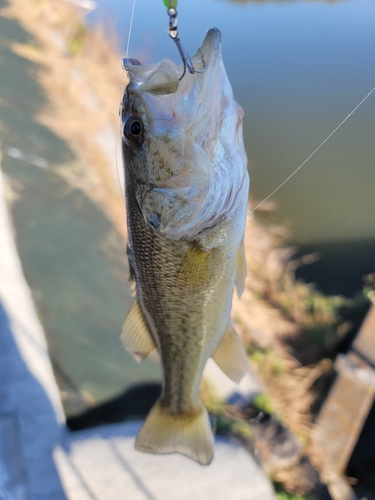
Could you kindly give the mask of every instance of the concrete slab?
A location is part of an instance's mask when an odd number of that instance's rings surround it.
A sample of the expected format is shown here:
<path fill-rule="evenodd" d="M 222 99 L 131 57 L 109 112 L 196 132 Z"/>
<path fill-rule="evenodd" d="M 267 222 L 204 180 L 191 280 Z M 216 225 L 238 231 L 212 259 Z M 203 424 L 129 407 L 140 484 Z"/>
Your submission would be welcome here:
<path fill-rule="evenodd" d="M 67 434 L 62 448 L 56 450 L 55 456 L 64 486 L 69 500 L 220 500 L 275 500 L 273 490 L 268 479 L 253 457 L 238 443 L 223 438 L 215 437 L 215 458 L 210 466 L 204 467 L 183 456 L 173 454 L 161 456 L 141 453 L 134 449 L 134 439 L 142 423 L 136 423 L 119 424 Z"/>
<path fill-rule="evenodd" d="M 12 499 L 7 491 L 0 485 L 0 500 L 15 500 L 13 499 Z"/>
<path fill-rule="evenodd" d="M 2 499 L 1 492 L 1 485 L 6 485 L 13 490 L 13 500 L 21 500 L 26 497 L 27 492 L 26 487 L 26 480 L 22 454 L 21 442 L 17 417 L 15 414 L 0 414 L 0 499 Z M 3 496 L 5 497 L 6 493 L 4 490 Z"/>

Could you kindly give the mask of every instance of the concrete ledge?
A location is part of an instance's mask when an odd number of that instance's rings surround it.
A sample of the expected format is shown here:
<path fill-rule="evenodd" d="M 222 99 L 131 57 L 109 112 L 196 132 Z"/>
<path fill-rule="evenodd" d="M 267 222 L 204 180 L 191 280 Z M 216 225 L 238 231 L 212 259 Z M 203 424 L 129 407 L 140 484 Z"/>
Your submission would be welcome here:
<path fill-rule="evenodd" d="M 59 441 L 63 430 L 64 416 L 57 386 L 54 377 L 43 330 L 37 316 L 29 288 L 25 280 L 13 238 L 13 233 L 5 201 L 4 180 L 0 167 L 0 246 L 1 250 L 0 267 L 0 459 L 0 485 L 4 492 L 3 496 L 7 495 L 16 500 L 49 498 L 55 500 L 66 499 L 53 459 L 53 450 Z"/>

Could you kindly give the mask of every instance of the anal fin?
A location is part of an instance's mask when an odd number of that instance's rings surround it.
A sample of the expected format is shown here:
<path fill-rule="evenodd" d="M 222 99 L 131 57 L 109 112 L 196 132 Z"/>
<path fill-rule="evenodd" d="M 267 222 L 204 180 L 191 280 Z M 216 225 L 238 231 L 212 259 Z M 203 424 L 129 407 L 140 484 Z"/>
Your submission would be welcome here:
<path fill-rule="evenodd" d="M 246 258 L 245 253 L 244 245 L 244 241 L 242 240 L 237 253 L 236 263 L 236 267 L 235 284 L 238 298 L 241 298 L 245 288 L 245 282 L 247 274 Z"/>
<path fill-rule="evenodd" d="M 145 321 L 137 299 L 133 304 L 123 324 L 121 335 L 121 339 L 124 346 L 133 356 L 137 361 L 141 361 L 157 349 Z"/>
<path fill-rule="evenodd" d="M 231 322 L 230 321 L 215 351 L 211 356 L 224 373 L 232 380 L 237 383 L 239 383 L 248 370 L 248 361 L 245 349 L 240 339 Z"/>

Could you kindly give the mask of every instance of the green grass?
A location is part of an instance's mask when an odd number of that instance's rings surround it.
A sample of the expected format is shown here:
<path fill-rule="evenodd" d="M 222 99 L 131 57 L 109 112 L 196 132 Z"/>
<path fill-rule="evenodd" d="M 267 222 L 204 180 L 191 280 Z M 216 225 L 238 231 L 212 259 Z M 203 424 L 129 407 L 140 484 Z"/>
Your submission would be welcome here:
<path fill-rule="evenodd" d="M 310 498 L 306 496 L 297 495 L 297 494 L 284 491 L 280 483 L 274 482 L 274 486 L 276 494 L 277 499 L 280 500 L 310 500 Z"/>
<path fill-rule="evenodd" d="M 262 348 L 255 344 L 251 344 L 245 348 L 251 361 L 256 364 L 260 367 L 260 371 L 264 376 L 265 372 L 266 372 L 276 377 L 284 374 L 286 370 L 286 366 L 282 359 L 277 356 L 273 349 L 267 348 Z"/>
<path fill-rule="evenodd" d="M 236 434 L 241 437 L 245 439 L 250 439 L 252 436 L 252 429 L 250 425 L 246 422 L 239 421 L 226 417 L 222 415 L 216 415 L 215 418 L 214 425 L 215 433 L 219 435 L 227 435 L 230 433 Z"/>
<path fill-rule="evenodd" d="M 258 394 L 254 397 L 253 402 L 258 409 L 270 415 L 275 415 L 275 410 L 271 400 L 270 396 L 264 393 L 259 393 L 261 394 Z"/>
<path fill-rule="evenodd" d="M 292 493 L 282 492 L 276 492 L 276 498 L 279 500 L 310 500 L 308 497 L 304 496 L 296 495 Z"/>
<path fill-rule="evenodd" d="M 79 23 L 76 28 L 73 34 L 68 41 L 68 46 L 70 53 L 74 56 L 78 54 L 84 48 L 88 33 L 87 28 L 84 24 L 80 23 Z"/>

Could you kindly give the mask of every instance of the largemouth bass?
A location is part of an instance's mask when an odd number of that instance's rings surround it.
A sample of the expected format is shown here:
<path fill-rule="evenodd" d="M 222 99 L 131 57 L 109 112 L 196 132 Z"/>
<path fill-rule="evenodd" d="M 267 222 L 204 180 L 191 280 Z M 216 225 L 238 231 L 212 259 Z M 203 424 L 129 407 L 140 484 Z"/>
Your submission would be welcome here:
<path fill-rule="evenodd" d="M 128 252 L 131 275 L 135 281 L 137 299 L 123 325 L 122 340 L 126 348 L 140 361 L 156 349 L 160 356 L 163 373 L 163 389 L 161 398 L 151 410 L 136 439 L 135 449 L 159 454 L 179 452 L 207 466 L 213 459 L 213 437 L 207 412 L 199 398 L 199 386 L 207 359 L 211 356 L 225 373 L 238 383 L 249 368 L 246 353 L 230 321 L 231 302 L 235 284 L 239 295 L 243 292 L 246 270 L 243 243 L 249 184 L 246 155 L 243 144 L 242 129 L 243 111 L 236 102 L 221 58 L 221 35 L 218 29 L 210 29 L 192 61 L 197 68 L 204 63 L 206 68 L 203 73 L 187 74 L 179 81 L 182 69 L 170 60 L 151 65 L 142 65 L 135 60 L 125 59 L 124 63 L 129 79 L 122 102 L 122 145 L 125 174 L 128 238 Z"/>

